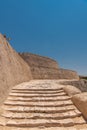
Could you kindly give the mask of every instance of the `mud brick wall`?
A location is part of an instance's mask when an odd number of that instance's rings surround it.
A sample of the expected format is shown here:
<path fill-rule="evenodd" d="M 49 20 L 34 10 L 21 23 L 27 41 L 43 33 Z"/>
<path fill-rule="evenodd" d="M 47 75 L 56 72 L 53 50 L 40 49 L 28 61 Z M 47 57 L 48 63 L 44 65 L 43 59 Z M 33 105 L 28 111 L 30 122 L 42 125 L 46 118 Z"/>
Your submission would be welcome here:
<path fill-rule="evenodd" d="M 28 81 L 32 79 L 32 77 L 31 73 L 30 68 L 27 64 L 18 54 L 10 45 L 6 39 L 1 33 L 0 35 L 0 103 L 2 103 L 4 101 L 8 94 L 10 90 L 13 86 L 23 82 Z"/>
<path fill-rule="evenodd" d="M 33 78 L 36 79 L 78 79 L 79 77 L 75 71 L 63 69 L 60 69 L 57 62 L 55 60 L 45 57 L 44 57 L 37 55 L 29 53 L 19 53 L 20 56 L 27 62 L 31 69 L 32 75 Z"/>

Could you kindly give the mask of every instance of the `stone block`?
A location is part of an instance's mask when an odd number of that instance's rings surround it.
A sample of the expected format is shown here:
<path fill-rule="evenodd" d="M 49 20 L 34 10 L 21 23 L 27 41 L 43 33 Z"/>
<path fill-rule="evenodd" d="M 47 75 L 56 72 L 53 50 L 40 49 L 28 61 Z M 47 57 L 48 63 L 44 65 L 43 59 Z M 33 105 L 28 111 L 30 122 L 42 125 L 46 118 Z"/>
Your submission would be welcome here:
<path fill-rule="evenodd" d="M 64 90 L 68 95 L 72 97 L 73 95 L 81 93 L 81 91 L 77 88 L 73 86 L 69 85 L 67 85 L 63 88 Z"/>
<path fill-rule="evenodd" d="M 87 120 L 87 92 L 83 92 L 85 93 L 78 94 L 72 97 L 72 100 L 75 105 L 82 113 Z"/>

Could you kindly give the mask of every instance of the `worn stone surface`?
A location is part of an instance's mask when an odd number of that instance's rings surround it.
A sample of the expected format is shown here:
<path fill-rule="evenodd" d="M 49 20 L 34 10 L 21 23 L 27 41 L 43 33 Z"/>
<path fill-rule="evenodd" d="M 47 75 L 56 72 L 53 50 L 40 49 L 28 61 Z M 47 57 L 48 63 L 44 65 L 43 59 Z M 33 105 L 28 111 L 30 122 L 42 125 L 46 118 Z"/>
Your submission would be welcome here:
<path fill-rule="evenodd" d="M 74 71 L 66 69 L 59 68 L 58 74 L 60 75 L 58 76 L 60 80 L 61 79 L 79 79 L 79 77 L 76 71 Z"/>
<path fill-rule="evenodd" d="M 19 53 L 22 58 L 27 62 L 31 69 L 32 75 L 34 79 L 79 79 L 79 77 L 75 71 L 63 69 L 60 69 L 57 62 L 55 60 L 45 57 L 33 54 L 27 53 Z"/>
<path fill-rule="evenodd" d="M 31 69 L 32 74 L 34 79 L 57 79 L 58 75 L 58 66 L 57 62 L 49 58 L 36 55 L 28 53 L 23 53 L 19 55 L 27 62 Z"/>
<path fill-rule="evenodd" d="M 64 79 L 62 83 L 62 80 L 60 83 L 64 85 L 71 85 L 76 87 L 82 91 L 80 92 L 87 92 L 87 80 L 79 79 L 81 80 L 72 80 L 64 81 Z"/>
<path fill-rule="evenodd" d="M 72 97 L 72 100 L 77 107 L 83 114 L 86 119 L 87 119 L 87 92 L 83 92 L 85 93 L 78 94 Z"/>
<path fill-rule="evenodd" d="M 64 86 L 59 84 L 58 83 L 56 80 L 32 80 L 32 81 L 24 83 L 21 84 L 14 87 L 13 88 L 10 93 L 7 99 L 1 107 L 3 111 L 2 112 L 0 115 L 0 125 L 2 129 L 3 130 L 4 128 L 7 130 L 18 130 L 16 129 L 23 130 L 37 130 L 41 129 L 42 130 L 44 129 L 49 130 L 53 130 L 54 128 L 60 130 L 80 130 L 81 126 L 83 128 L 87 128 L 86 126 L 86 122 L 83 117 L 81 112 L 76 108 L 71 100 L 71 98 L 67 95 L 66 94 L 63 89 Z M 32 99 L 31 95 L 35 95 L 34 96 Z M 48 96 L 50 93 L 50 97 Z M 65 93 L 65 95 L 62 94 Z M 56 91 L 56 96 L 55 94 Z M 36 99 L 37 101 L 34 100 Z M 38 94 L 38 98 L 37 96 Z"/>
<path fill-rule="evenodd" d="M 28 80 L 32 79 L 31 72 L 29 67 L 25 61 L 24 63 L 24 61 L 15 51 L 9 44 L 7 40 L 0 34 L 0 103 L 2 103 L 5 98 L 6 98 L 11 87 L 13 87 L 13 86 L 25 81 L 30 81 Z"/>
<path fill-rule="evenodd" d="M 81 90 L 75 87 L 76 86 L 67 85 L 63 88 L 66 93 L 70 96 L 71 96 L 81 93 Z"/>

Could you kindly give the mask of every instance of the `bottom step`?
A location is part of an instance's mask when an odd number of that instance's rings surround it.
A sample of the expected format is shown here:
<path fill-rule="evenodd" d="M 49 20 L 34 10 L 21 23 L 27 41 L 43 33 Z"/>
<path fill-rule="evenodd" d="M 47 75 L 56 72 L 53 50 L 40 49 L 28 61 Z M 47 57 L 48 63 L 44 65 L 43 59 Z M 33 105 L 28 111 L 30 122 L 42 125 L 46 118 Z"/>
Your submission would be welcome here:
<path fill-rule="evenodd" d="M 38 127 L 42 126 L 47 127 L 58 127 L 67 126 L 65 127 L 70 126 L 74 126 L 74 123 L 72 119 L 71 119 L 57 120 L 59 121 L 54 120 L 50 119 L 52 120 L 40 119 L 35 120 L 37 119 L 34 120 L 30 120 L 24 119 L 26 120 L 12 120 L 8 121 L 6 125 L 8 126 L 17 127 Z"/>
<path fill-rule="evenodd" d="M 80 112 L 77 110 L 73 111 L 72 111 L 61 113 L 53 113 L 55 114 L 51 113 L 47 114 L 48 113 L 20 113 L 6 112 L 3 113 L 2 116 L 3 117 L 14 119 L 26 119 L 24 118 L 29 119 L 56 119 L 54 120 L 62 119 L 71 118 L 80 117 L 81 116 L 81 112 Z"/>

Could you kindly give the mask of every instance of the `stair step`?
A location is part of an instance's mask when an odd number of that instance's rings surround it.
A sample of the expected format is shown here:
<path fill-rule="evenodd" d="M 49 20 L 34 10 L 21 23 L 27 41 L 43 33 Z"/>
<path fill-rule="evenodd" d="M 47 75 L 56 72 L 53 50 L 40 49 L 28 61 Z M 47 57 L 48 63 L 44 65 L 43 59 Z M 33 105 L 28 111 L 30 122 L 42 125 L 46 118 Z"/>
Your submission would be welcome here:
<path fill-rule="evenodd" d="M 81 112 L 78 111 L 78 113 L 74 111 L 71 111 L 67 112 L 69 111 L 62 113 L 55 113 L 53 114 L 49 113 L 51 114 L 43 113 L 19 113 L 7 112 L 7 111 L 3 113 L 2 116 L 7 118 L 16 119 L 55 119 L 56 120 L 68 118 L 73 118 L 81 116 Z"/>
<path fill-rule="evenodd" d="M 46 101 L 42 102 L 38 101 L 39 102 L 32 102 L 34 103 L 30 102 L 26 102 L 20 101 L 22 102 L 18 101 L 13 101 L 15 102 L 11 101 L 8 101 L 4 102 L 4 105 L 17 106 L 23 106 L 36 107 L 36 106 L 41 107 L 54 107 L 52 106 L 56 107 L 61 106 L 73 105 L 72 101 L 70 100 L 66 101 L 61 101 L 57 102 L 59 101 L 49 102 L 44 102 Z"/>
<path fill-rule="evenodd" d="M 42 97 L 40 96 L 45 97 L 52 97 L 63 96 L 67 94 L 63 92 L 62 93 L 51 95 L 52 94 L 45 95 L 47 94 L 26 94 L 18 93 L 20 94 L 16 93 L 11 93 L 8 95 L 12 96 L 23 97 L 21 96 L 26 97 Z"/>
<path fill-rule="evenodd" d="M 74 130 L 78 129 L 77 126 L 81 126 L 86 124 L 86 122 L 82 116 L 82 113 L 76 108 L 72 102 L 70 97 L 65 93 L 62 87 L 63 87 L 63 85 L 59 85 L 57 84 L 58 80 L 56 83 L 51 81 L 45 80 L 47 81 L 42 81 L 38 80 L 40 81 L 35 81 L 24 83 L 20 85 L 18 85 L 12 89 L 7 99 L 1 107 L 2 109 L 3 107 L 3 112 L 1 112 L 0 118 L 0 129 L 2 129 L 1 127 L 3 127 L 3 129 L 29 129 L 36 127 L 38 127 L 34 129 L 42 129 L 46 127 L 50 127 L 50 129 L 57 129 L 62 130 L 60 129 Z M 57 128 L 52 128 L 55 127 Z"/>
<path fill-rule="evenodd" d="M 8 126 L 21 127 L 37 127 L 41 126 L 48 127 L 56 127 L 61 126 L 59 127 L 66 126 L 74 126 L 74 123 L 72 119 L 66 119 L 60 120 L 56 120 L 48 119 L 50 120 L 46 119 L 36 119 L 38 120 L 34 119 L 36 120 L 32 119 L 27 120 L 29 119 L 20 120 L 16 120 L 12 119 L 10 120 L 5 124 Z"/>
<path fill-rule="evenodd" d="M 25 112 L 29 113 L 27 112 L 36 113 L 51 113 L 64 112 L 74 110 L 76 109 L 74 105 L 69 105 L 71 106 L 59 107 L 32 107 L 18 106 L 19 107 L 15 106 L 4 106 L 4 110 L 7 110 L 8 111 L 21 113 Z"/>
<path fill-rule="evenodd" d="M 76 125 L 80 125 L 85 124 L 87 123 L 83 117 L 81 116 L 82 117 L 77 117 L 72 120 L 74 121 Z"/>
<path fill-rule="evenodd" d="M 57 101 L 62 101 L 69 100 L 72 99 L 68 96 L 64 96 L 54 97 L 55 98 L 51 97 L 44 97 L 46 98 L 42 97 L 31 97 L 33 98 L 29 97 L 28 98 L 24 97 L 16 97 L 14 98 L 13 96 L 9 96 L 7 99 L 7 100 L 18 101 L 26 101 L 24 102 L 28 101 L 31 102 L 42 101 L 43 103 L 43 101 L 47 102 L 54 101 L 52 102 Z"/>
<path fill-rule="evenodd" d="M 23 85 L 21 88 L 21 86 L 19 87 L 15 88 L 17 87 L 13 88 L 12 89 L 12 90 L 23 91 L 38 91 L 36 92 L 41 91 L 41 92 L 45 91 L 43 92 L 47 91 L 45 92 L 49 91 L 47 92 L 52 91 L 52 92 L 55 91 L 63 90 L 63 88 L 59 88 L 53 89 L 50 88 L 50 89 L 45 88 L 43 89 L 44 88 L 40 89 L 37 88 L 38 89 L 33 88 L 31 89 L 28 87 L 29 88 L 25 87 L 23 89 Z M 34 86 L 36 87 L 36 85 Z"/>
<path fill-rule="evenodd" d="M 57 126 L 62 127 L 67 127 L 79 125 L 83 125 L 87 123 L 86 122 L 83 118 L 79 117 L 77 117 L 77 121 L 75 121 L 73 117 L 73 119 L 61 119 L 57 120 L 51 119 L 19 119 L 21 120 L 16 119 L 12 119 L 6 122 L 7 127 L 8 126 L 21 127 L 43 127 L 41 126 L 46 127 L 59 127 Z M 3 125 L 3 122 L 2 123 Z"/>
<path fill-rule="evenodd" d="M 1 126 L 5 126 L 7 121 L 9 120 L 5 118 L 0 116 L 0 126 Z M 0 130 L 4 130 L 6 129 L 1 129 L 1 127 L 0 128 Z"/>
<path fill-rule="evenodd" d="M 28 91 L 16 90 L 12 90 L 11 93 L 23 93 L 28 94 L 26 93 L 31 94 L 55 94 L 64 92 L 64 90 L 54 91 L 53 92 L 47 91 L 43 92 L 45 91 Z"/>

